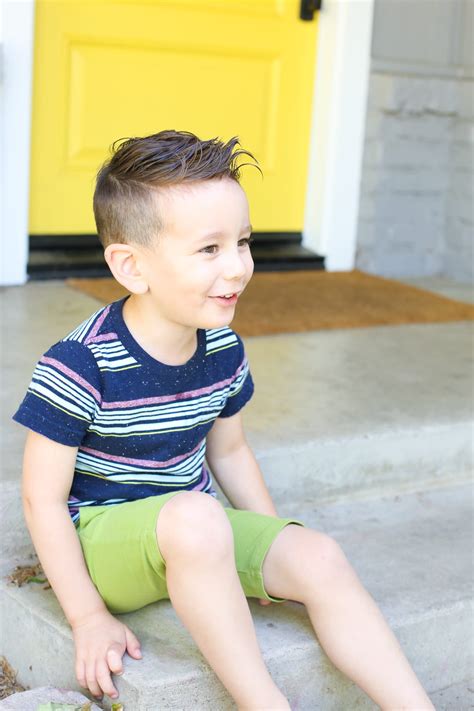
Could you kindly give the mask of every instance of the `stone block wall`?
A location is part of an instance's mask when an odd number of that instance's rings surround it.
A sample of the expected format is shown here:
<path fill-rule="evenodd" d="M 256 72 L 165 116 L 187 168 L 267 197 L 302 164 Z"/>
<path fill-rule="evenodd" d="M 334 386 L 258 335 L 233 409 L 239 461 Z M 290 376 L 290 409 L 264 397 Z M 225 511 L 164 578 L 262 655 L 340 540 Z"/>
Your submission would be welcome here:
<path fill-rule="evenodd" d="M 474 120 L 472 114 L 473 82 L 446 78 L 413 77 L 374 73 L 370 82 L 362 178 L 356 261 L 356 268 L 386 276 L 421 276 L 445 274 L 461 280 L 468 280 L 473 277 L 472 249 L 474 225 L 473 205 L 474 200 L 473 166 Z"/>
<path fill-rule="evenodd" d="M 470 69 L 450 66 L 448 60 L 438 66 L 431 66 L 412 56 L 406 64 L 399 58 L 385 62 L 373 57 L 368 99 L 355 268 L 386 277 L 448 276 L 460 281 L 471 281 L 474 277 L 473 251 L 474 231 L 474 83 Z M 379 24 L 374 23 L 374 48 L 384 46 L 379 35 L 382 30 L 388 38 L 395 30 L 393 24 L 383 24 L 386 5 L 379 5 Z M 423 53 L 433 61 L 437 48 L 432 41 Z M 430 2 L 418 6 L 420 23 Z M 462 29 L 459 21 L 453 24 L 453 36 Z M 445 5 L 441 2 L 438 7 L 445 10 Z M 403 57 L 403 42 L 399 51 Z M 403 32 L 403 22 L 398 31 Z"/>
<path fill-rule="evenodd" d="M 451 176 L 446 215 L 444 267 L 443 273 L 452 276 L 460 281 L 472 281 L 474 277 L 474 152 L 474 81 L 460 83 L 458 88 L 459 104 L 459 113 L 453 126 L 451 157 Z"/>

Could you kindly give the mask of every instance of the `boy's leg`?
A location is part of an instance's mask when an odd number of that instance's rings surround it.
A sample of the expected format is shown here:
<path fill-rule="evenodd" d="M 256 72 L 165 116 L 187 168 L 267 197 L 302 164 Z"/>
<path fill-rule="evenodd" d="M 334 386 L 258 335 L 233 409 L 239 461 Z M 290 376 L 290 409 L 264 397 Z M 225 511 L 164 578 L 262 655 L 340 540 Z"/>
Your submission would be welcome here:
<path fill-rule="evenodd" d="M 262 571 L 266 590 L 269 595 L 293 600 L 305 604 L 318 639 L 328 656 L 337 667 L 364 690 L 383 710 L 391 709 L 417 711 L 434 708 L 403 653 L 396 638 L 373 599 L 362 585 L 337 543 L 329 537 L 314 530 L 295 525 L 288 525 L 276 537 L 265 558 Z"/>
<path fill-rule="evenodd" d="M 175 610 L 209 663 L 237 704 L 238 708 L 244 710 L 270 709 L 274 710 L 289 709 L 289 704 L 272 679 L 265 665 L 258 643 L 249 607 L 236 570 L 232 530 L 222 506 L 210 496 L 197 492 L 182 492 L 170 499 L 163 507 L 159 514 L 156 527 L 158 546 L 166 564 L 166 579 L 169 596 Z"/>

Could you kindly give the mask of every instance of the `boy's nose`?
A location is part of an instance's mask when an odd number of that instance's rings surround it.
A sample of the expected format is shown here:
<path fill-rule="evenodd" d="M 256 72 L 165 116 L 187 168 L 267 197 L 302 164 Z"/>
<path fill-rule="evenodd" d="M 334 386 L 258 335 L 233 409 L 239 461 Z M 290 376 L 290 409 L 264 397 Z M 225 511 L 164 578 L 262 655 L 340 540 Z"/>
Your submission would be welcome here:
<path fill-rule="evenodd" d="M 241 279 L 245 275 L 247 270 L 245 261 L 244 256 L 237 251 L 232 251 L 227 258 L 224 271 L 224 275 L 227 280 L 232 280 Z"/>

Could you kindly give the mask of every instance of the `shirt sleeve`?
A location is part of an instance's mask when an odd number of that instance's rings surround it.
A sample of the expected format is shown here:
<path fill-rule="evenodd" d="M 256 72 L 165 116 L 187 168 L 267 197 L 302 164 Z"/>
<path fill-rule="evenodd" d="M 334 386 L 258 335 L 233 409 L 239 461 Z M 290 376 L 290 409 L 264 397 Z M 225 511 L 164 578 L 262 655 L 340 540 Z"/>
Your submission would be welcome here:
<path fill-rule="evenodd" d="M 95 416 L 96 410 L 101 403 L 100 384 L 100 374 L 94 357 L 87 347 L 77 341 L 61 341 L 50 348 L 38 361 L 25 397 L 14 415 L 13 420 L 59 443 L 71 446 L 79 446 Z"/>
<path fill-rule="evenodd" d="M 234 350 L 238 351 L 238 358 L 236 358 L 236 368 L 230 388 L 225 406 L 218 417 L 229 417 L 235 414 L 242 409 L 252 396 L 254 392 L 254 385 L 243 343 L 240 337 L 236 334 L 238 341 L 238 348 Z"/>

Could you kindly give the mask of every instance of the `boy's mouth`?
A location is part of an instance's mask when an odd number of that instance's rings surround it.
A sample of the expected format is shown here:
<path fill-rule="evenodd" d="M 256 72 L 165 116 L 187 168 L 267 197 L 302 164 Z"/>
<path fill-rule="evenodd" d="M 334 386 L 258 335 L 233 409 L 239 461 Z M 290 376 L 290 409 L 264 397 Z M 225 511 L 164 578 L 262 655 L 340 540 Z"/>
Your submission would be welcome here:
<path fill-rule="evenodd" d="M 234 305 L 237 301 L 239 296 L 239 292 L 235 292 L 227 294 L 218 296 L 210 297 L 211 298 L 220 304 L 224 306 L 229 306 Z"/>

